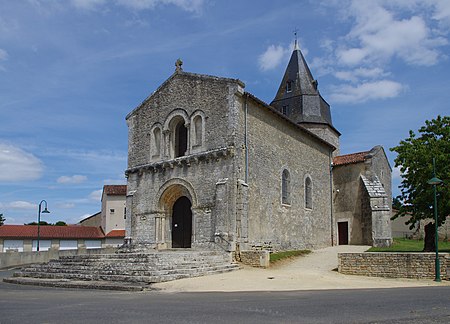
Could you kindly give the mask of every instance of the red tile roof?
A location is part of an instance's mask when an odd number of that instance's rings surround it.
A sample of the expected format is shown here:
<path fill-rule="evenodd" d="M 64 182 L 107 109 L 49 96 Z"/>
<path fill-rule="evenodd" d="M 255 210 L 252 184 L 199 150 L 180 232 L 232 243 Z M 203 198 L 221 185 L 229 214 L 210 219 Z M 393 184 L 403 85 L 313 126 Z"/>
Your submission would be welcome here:
<path fill-rule="evenodd" d="M 333 166 L 337 166 L 351 164 L 355 163 L 364 162 L 366 157 L 370 152 L 371 151 L 363 151 L 365 152 L 361 152 L 343 155 L 334 157 L 333 160 Z"/>
<path fill-rule="evenodd" d="M 124 238 L 125 236 L 125 230 L 112 230 L 104 237 L 109 238 Z"/>
<path fill-rule="evenodd" d="M 77 238 L 86 239 L 99 239 L 104 238 L 104 234 L 100 227 L 81 226 L 73 225 L 69 225 L 67 226 L 40 226 L 40 238 L 45 239 L 79 239 Z M 2 225 L 0 228 L 0 238 L 37 238 L 38 227 L 35 225 Z"/>
<path fill-rule="evenodd" d="M 127 185 L 104 185 L 103 190 L 104 193 L 108 195 L 121 195 L 126 196 L 127 190 Z"/>

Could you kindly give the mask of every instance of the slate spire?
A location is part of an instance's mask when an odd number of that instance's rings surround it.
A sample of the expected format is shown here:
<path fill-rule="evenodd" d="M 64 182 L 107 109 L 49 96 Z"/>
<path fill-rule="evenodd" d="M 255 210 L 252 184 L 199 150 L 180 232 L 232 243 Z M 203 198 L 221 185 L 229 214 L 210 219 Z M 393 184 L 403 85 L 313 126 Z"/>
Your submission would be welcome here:
<path fill-rule="evenodd" d="M 286 115 L 298 124 L 307 123 L 313 123 L 326 124 L 332 126 L 330 108 L 327 102 L 321 96 L 318 90 L 318 82 L 314 78 L 298 45 L 297 40 L 295 40 L 294 49 L 276 95 L 271 104 L 276 109 Z"/>

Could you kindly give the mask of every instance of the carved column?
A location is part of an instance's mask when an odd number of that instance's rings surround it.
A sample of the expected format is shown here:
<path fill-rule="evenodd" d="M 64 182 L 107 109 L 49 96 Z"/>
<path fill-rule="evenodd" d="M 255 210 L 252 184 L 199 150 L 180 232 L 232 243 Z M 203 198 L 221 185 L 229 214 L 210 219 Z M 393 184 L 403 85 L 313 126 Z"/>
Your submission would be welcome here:
<path fill-rule="evenodd" d="M 189 155 L 190 154 L 192 145 L 191 140 L 191 136 L 190 131 L 191 133 L 190 124 L 191 126 L 190 122 L 184 123 L 187 130 L 187 149 L 185 155 Z"/>
<path fill-rule="evenodd" d="M 155 239 L 157 246 L 158 249 L 162 248 L 163 249 L 167 247 L 165 239 L 166 223 L 165 221 L 166 217 L 165 213 L 159 212 L 161 213 L 154 213 L 155 227 Z"/>
<path fill-rule="evenodd" d="M 170 131 L 169 129 L 165 129 L 164 131 L 163 129 L 163 155 L 165 159 L 169 158 L 170 156 Z"/>

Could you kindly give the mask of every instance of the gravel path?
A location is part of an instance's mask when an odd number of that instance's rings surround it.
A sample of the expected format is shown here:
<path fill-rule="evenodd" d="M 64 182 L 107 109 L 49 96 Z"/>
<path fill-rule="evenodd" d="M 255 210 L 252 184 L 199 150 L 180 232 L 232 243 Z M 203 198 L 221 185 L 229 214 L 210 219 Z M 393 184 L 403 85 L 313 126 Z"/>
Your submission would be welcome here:
<path fill-rule="evenodd" d="M 436 283 L 431 280 L 397 279 L 391 279 L 357 276 L 343 275 L 334 270 L 338 266 L 337 252 L 362 252 L 368 249 L 368 246 L 336 246 L 313 251 L 311 254 L 278 263 L 267 269 L 262 269 L 245 266 L 240 270 L 233 272 L 202 277 L 192 278 L 156 284 L 152 287 L 168 292 L 174 292 L 187 291 L 191 292 L 218 291 L 277 291 L 331 289 L 350 289 L 408 287 L 450 285 L 450 282 Z"/>

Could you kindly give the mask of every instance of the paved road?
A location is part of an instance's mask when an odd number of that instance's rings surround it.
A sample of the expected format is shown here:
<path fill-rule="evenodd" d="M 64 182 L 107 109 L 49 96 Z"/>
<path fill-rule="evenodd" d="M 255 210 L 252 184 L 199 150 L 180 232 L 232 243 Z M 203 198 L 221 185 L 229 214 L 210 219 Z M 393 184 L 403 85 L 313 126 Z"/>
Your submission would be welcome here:
<path fill-rule="evenodd" d="M 280 292 L 248 292 L 172 293 L 151 291 L 138 293 L 64 289 L 24 286 L 0 283 L 0 323 L 146 323 L 450 323 L 450 287 L 430 287 L 408 288 L 341 290 L 298 291 Z"/>

